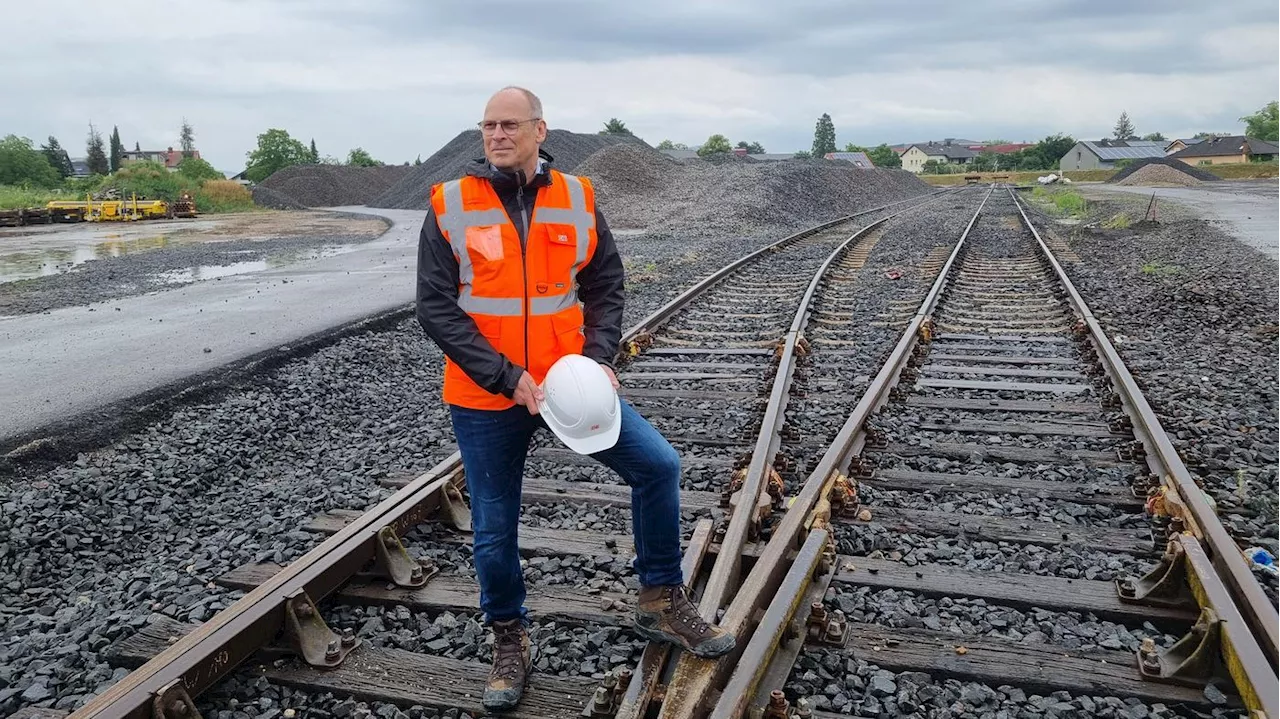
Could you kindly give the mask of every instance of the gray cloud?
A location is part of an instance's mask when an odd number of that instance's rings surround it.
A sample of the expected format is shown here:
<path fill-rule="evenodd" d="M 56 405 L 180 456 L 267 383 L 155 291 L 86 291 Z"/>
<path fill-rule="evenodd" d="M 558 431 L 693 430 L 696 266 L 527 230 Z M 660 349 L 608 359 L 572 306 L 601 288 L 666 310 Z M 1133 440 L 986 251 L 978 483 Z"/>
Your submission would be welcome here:
<path fill-rule="evenodd" d="M 11 25 L 36 26 L 52 13 L 66 19 L 53 42 L 45 32 L 11 36 L 0 49 L 0 63 L 9 68 L 8 95 L 23 100 L 0 105 L 0 134 L 14 132 L 41 141 L 52 133 L 77 155 L 90 120 L 107 132 L 117 124 L 127 145 L 174 145 L 182 116 L 195 123 L 198 146 L 221 170 L 239 170 L 257 134 L 272 126 L 286 129 L 305 142 L 314 136 L 322 153 L 341 156 L 358 144 L 388 162 L 425 157 L 476 119 L 489 93 L 507 83 L 525 84 L 542 95 L 553 126 L 592 132 L 611 116 L 620 117 L 642 137 L 698 143 L 714 132 L 763 142 L 771 151 L 807 148 L 817 115 L 832 113 L 840 142 L 865 144 L 944 137 L 1035 139 L 1054 132 L 1091 137 L 1106 134 L 1122 108 L 1135 118 L 1140 132 L 1188 133 L 1200 130 L 1240 130 L 1237 118 L 1277 96 L 1277 7 L 1259 0 L 1210 4 L 1188 0 L 912 2 L 896 4 L 807 0 L 785 3 L 667 0 L 633 3 L 434 0 L 208 0 L 187 10 L 181 32 L 140 29 L 135 19 L 168 11 L 160 0 L 117 0 L 111 11 L 85 15 L 73 0 L 53 0 L 11 9 Z"/>

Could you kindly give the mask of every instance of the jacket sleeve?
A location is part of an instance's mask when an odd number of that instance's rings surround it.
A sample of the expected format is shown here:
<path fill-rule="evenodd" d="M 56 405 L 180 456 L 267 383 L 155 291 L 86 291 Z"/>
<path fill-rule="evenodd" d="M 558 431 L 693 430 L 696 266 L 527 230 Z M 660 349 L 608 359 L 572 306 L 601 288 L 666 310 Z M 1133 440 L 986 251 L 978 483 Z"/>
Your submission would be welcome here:
<path fill-rule="evenodd" d="M 480 333 L 473 319 L 458 306 L 459 267 L 450 245 L 440 230 L 433 210 L 429 209 L 419 238 L 416 298 L 416 317 L 426 333 L 454 363 L 479 386 L 489 392 L 511 397 L 524 370 L 507 359 Z"/>
<path fill-rule="evenodd" d="M 584 306 L 584 326 L 585 340 L 583 354 L 612 368 L 621 337 L 624 303 L 624 273 L 623 264 L 613 236 L 601 212 L 596 208 L 597 247 L 591 259 L 578 274 L 579 294 Z"/>

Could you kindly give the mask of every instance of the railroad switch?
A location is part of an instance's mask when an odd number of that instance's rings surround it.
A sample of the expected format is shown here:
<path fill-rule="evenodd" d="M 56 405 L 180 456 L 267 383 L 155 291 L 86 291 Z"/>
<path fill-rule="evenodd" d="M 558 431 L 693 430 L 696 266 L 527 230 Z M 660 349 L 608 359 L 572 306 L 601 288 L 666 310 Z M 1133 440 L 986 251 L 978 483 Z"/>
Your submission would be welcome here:
<path fill-rule="evenodd" d="M 418 588 L 423 586 L 441 570 L 429 559 L 415 560 L 410 556 L 393 527 L 385 526 L 378 532 L 375 544 L 375 564 L 372 574 L 378 578 L 390 580 L 397 586 L 405 588 Z"/>
<path fill-rule="evenodd" d="M 444 485 L 443 491 L 440 496 L 440 513 L 447 522 L 457 530 L 470 534 L 473 530 L 470 509 L 462 495 L 461 490 L 450 481 Z"/>
<path fill-rule="evenodd" d="M 1125 603 L 1174 608 L 1194 608 L 1197 604 L 1189 584 L 1185 551 L 1180 541 L 1171 541 L 1166 544 L 1165 551 L 1158 565 L 1151 571 L 1141 577 L 1120 577 L 1115 580 L 1118 597 Z"/>
<path fill-rule="evenodd" d="M 152 719 L 202 719 L 202 716 L 184 686 L 181 679 L 177 679 L 163 686 L 152 698 Z"/>
<path fill-rule="evenodd" d="M 362 642 L 352 633 L 337 634 L 328 627 L 311 598 L 302 590 L 287 598 L 285 605 L 285 637 L 291 649 L 310 665 L 317 668 L 332 668 L 341 665 L 349 653 L 359 647 Z"/>
<path fill-rule="evenodd" d="M 1222 660 L 1222 630 L 1224 622 L 1211 607 L 1205 606 L 1188 634 L 1167 649 L 1160 650 L 1150 638 L 1144 639 L 1137 653 L 1138 669 L 1145 680 L 1195 687 L 1202 687 L 1211 682 L 1222 682 L 1229 685 L 1231 681 Z"/>

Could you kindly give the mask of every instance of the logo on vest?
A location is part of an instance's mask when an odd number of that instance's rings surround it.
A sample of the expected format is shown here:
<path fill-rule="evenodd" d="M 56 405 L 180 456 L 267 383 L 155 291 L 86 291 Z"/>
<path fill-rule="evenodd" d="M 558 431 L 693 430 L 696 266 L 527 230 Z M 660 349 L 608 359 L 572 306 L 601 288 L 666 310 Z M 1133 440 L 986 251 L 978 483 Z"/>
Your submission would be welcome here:
<path fill-rule="evenodd" d="M 569 241 L 567 236 L 563 234 L 559 234 L 561 235 L 558 235 L 558 242 L 565 243 Z"/>
<path fill-rule="evenodd" d="M 545 294 L 548 290 L 548 284 L 544 283 L 537 283 L 535 287 L 537 292 L 540 294 Z"/>

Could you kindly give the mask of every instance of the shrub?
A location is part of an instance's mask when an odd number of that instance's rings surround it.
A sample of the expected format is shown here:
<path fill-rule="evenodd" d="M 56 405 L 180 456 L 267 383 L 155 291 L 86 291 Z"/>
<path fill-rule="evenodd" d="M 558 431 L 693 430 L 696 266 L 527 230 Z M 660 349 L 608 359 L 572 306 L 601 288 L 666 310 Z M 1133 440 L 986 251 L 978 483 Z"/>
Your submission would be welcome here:
<path fill-rule="evenodd" d="M 1101 226 L 1106 229 L 1126 229 L 1130 226 L 1131 222 L 1126 213 L 1121 212 L 1110 218 L 1102 222 Z"/>
<path fill-rule="evenodd" d="M 187 178 L 200 182 L 208 180 L 220 180 L 225 179 L 224 175 L 213 167 L 209 162 L 199 158 L 189 157 L 182 160 L 179 164 L 177 172 Z"/>
<path fill-rule="evenodd" d="M 139 162 L 130 165 L 108 177 L 101 183 L 101 189 L 116 188 L 124 200 L 135 194 L 140 198 L 154 199 L 175 200 L 184 189 L 189 189 L 195 185 L 195 181 L 170 172 L 158 162 Z"/>
<path fill-rule="evenodd" d="M 253 210 L 255 206 L 251 194 L 247 188 L 237 182 L 230 180 L 206 180 L 194 194 L 198 212 L 207 213 L 232 212 Z"/>

